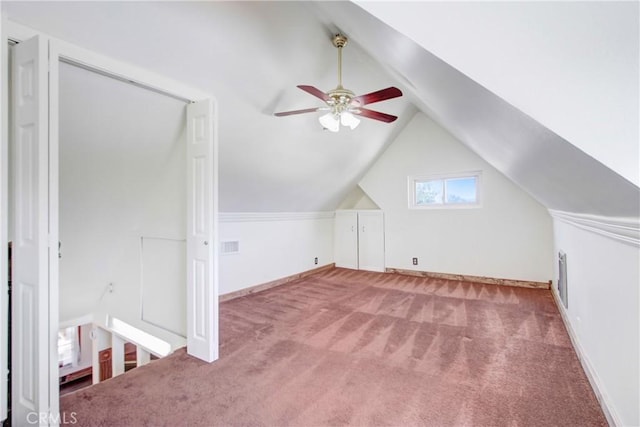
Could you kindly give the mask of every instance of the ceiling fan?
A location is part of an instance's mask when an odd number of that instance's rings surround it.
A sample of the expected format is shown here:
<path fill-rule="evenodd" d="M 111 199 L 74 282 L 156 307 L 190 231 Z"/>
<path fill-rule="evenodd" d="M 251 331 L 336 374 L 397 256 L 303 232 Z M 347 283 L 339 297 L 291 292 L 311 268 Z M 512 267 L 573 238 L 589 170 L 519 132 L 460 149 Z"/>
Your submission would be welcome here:
<path fill-rule="evenodd" d="M 396 120 L 397 116 L 392 115 L 368 109 L 362 106 L 402 96 L 402 92 L 397 87 L 390 87 L 366 94 L 357 96 L 351 91 L 342 87 L 342 48 L 347 44 L 348 38 L 340 33 L 332 38 L 333 45 L 338 49 L 338 87 L 325 93 L 312 85 L 297 85 L 298 88 L 322 100 L 327 104 L 323 107 L 311 108 L 275 113 L 274 115 L 279 117 L 321 111 L 327 111 L 327 113 L 319 118 L 321 125 L 332 132 L 338 132 L 341 124 L 354 130 L 361 121 L 354 116 L 358 116 L 390 123 Z"/>

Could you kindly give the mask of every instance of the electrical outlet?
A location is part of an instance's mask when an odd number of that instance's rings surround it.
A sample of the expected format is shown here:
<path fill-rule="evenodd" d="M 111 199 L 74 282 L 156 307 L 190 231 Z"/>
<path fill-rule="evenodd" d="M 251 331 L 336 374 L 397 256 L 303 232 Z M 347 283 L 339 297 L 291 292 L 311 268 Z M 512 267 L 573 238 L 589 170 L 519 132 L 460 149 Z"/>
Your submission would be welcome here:
<path fill-rule="evenodd" d="M 416 257 L 415 256 L 412 260 L 413 265 L 418 265 L 418 258 Z"/>
<path fill-rule="evenodd" d="M 314 264 L 317 265 L 318 263 L 318 257 L 315 257 L 314 260 Z"/>

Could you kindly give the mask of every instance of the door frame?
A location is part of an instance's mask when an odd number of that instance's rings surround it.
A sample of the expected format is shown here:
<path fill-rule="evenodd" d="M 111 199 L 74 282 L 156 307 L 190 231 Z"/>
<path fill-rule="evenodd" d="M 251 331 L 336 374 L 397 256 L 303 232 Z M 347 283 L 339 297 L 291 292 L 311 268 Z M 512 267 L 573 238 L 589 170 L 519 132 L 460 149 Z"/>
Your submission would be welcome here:
<path fill-rule="evenodd" d="M 0 50 L 0 73 L 2 77 L 0 83 L 0 278 L 8 278 L 8 220 L 7 216 L 8 210 L 8 163 L 8 124 L 8 77 L 7 73 L 9 64 L 8 59 L 8 40 L 6 36 L 6 21 L 3 16 L 0 7 L 0 40 L 3 44 Z M 7 280 L 0 279 L 0 367 L 8 367 L 9 334 L 8 321 L 8 287 Z M 8 415 L 8 373 L 2 373 L 0 379 L 0 420 L 6 419 Z M 1 368 L 0 373 L 5 371 Z"/>
<path fill-rule="evenodd" d="M 8 149 L 9 145 L 8 88 L 8 43 L 12 41 L 19 42 L 38 35 L 49 42 L 49 149 L 50 153 L 49 180 L 58 180 L 58 155 L 59 145 L 58 134 L 59 118 L 58 65 L 62 61 L 188 102 L 207 101 L 213 105 L 210 118 L 213 124 L 217 124 L 217 104 L 215 98 L 210 94 L 144 69 L 97 53 L 92 51 L 52 37 L 47 34 L 0 17 L 1 21 L 0 58 L 2 93 L 0 111 L 2 123 L 0 138 L 0 272 L 6 278 L 7 267 L 8 221 Z M 59 415 L 59 395 L 57 353 L 57 336 L 59 325 L 58 300 L 59 290 L 58 262 L 57 251 L 50 251 L 49 266 L 49 350 L 50 356 L 49 395 L 50 414 Z M 209 285 L 211 294 L 215 296 L 213 311 L 214 327 L 212 337 L 216 360 L 219 343 L 218 322 L 218 211 L 218 142 L 217 125 L 213 125 L 212 146 L 213 157 L 212 174 L 213 183 L 212 242 L 213 251 L 211 279 Z M 8 359 L 7 349 L 8 331 L 5 319 L 8 314 L 6 297 L 7 287 L 6 280 L 0 280 L 0 331 L 2 343 L 0 347 L 0 362 L 5 363 Z M 49 187 L 53 202 L 49 204 L 50 245 L 58 242 L 58 184 Z M 7 396 L 3 390 L 0 394 L 0 419 L 6 418 Z M 6 380 L 0 380 L 0 389 L 6 389 Z M 195 308 L 187 306 L 187 314 L 191 313 Z"/>

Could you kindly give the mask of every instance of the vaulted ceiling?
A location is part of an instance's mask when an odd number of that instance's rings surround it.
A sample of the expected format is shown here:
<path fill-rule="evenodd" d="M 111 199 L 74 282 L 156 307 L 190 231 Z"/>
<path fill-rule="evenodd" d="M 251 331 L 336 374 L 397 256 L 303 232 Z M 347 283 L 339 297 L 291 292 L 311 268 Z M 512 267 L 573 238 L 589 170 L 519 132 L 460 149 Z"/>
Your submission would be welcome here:
<path fill-rule="evenodd" d="M 3 2 L 3 16 L 70 42 L 160 73 L 216 95 L 219 107 L 220 171 L 220 199 L 222 211 L 318 211 L 335 209 L 418 109 L 424 112 L 548 208 L 574 212 L 618 216 L 639 216 L 638 115 L 638 3 L 580 2 L 482 3 L 400 2 Z M 395 84 L 406 95 L 371 107 L 401 117 L 391 125 L 365 119 L 355 131 L 324 132 L 315 114 L 274 118 L 275 111 L 320 106 L 321 101 L 294 87 L 301 83 L 327 90 L 337 86 L 336 50 L 330 43 L 332 33 L 345 32 L 351 39 L 344 51 L 343 84 L 359 95 Z"/>

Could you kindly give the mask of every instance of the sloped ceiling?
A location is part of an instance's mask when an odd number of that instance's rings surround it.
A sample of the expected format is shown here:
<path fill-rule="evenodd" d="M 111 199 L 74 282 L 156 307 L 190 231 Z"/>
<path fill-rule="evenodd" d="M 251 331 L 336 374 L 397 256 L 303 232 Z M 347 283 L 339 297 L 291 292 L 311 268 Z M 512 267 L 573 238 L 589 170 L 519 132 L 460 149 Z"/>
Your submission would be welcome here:
<path fill-rule="evenodd" d="M 585 1 L 569 2 L 410 2 L 355 2 L 360 6 L 444 61 L 636 185 L 640 185 L 639 101 L 640 2 Z"/>
<path fill-rule="evenodd" d="M 219 109 L 220 210 L 225 211 L 332 211 L 352 189 L 399 129 L 412 117 L 415 109 L 406 97 L 374 105 L 381 111 L 400 116 L 398 121 L 391 125 L 367 119 L 354 131 L 342 131 L 337 134 L 322 130 L 315 114 L 277 118 L 273 112 L 320 106 L 321 101 L 296 88 L 297 84 L 310 84 L 327 91 L 337 86 L 337 51 L 330 41 L 336 28 L 321 24 L 305 2 L 3 2 L 4 14 L 15 21 L 41 30 L 59 38 L 173 78 L 211 93 L 217 98 Z M 391 86 L 395 83 L 353 38 L 343 51 L 343 84 L 358 95 Z"/>
<path fill-rule="evenodd" d="M 403 15 L 392 15 L 367 3 L 373 13 L 388 19 L 395 29 L 351 2 L 2 2 L 4 16 L 70 42 L 149 69 L 215 94 L 219 105 L 220 170 L 220 202 L 222 211 L 314 211 L 335 209 L 419 107 L 445 128 L 550 209 L 618 216 L 639 216 L 638 184 L 622 175 L 633 176 L 633 166 L 621 166 L 590 140 L 581 144 L 590 133 L 599 142 L 606 137 L 606 127 L 595 127 L 592 115 L 588 116 L 581 133 L 571 132 L 582 119 L 554 104 L 545 115 L 539 112 L 547 104 L 528 93 L 540 82 L 534 73 L 500 91 L 501 71 L 470 66 L 482 62 L 523 60 L 515 51 L 504 50 L 504 58 L 495 58 L 495 50 L 471 48 L 455 50 L 485 29 L 480 24 L 457 44 L 440 43 L 427 46 L 438 53 L 438 57 L 425 48 L 424 35 L 416 33 L 416 19 L 410 20 L 406 37 L 402 32 Z M 319 101 L 294 87 L 298 84 L 310 84 L 326 90 L 336 86 L 336 52 L 329 38 L 336 31 L 344 31 L 351 39 L 344 51 L 344 85 L 359 94 L 396 84 L 407 96 L 375 105 L 376 109 L 401 116 L 392 126 L 368 120 L 355 130 L 333 134 L 321 129 L 314 114 L 277 118 L 271 115 L 276 111 L 318 106 Z M 465 34 L 461 24 L 472 19 L 461 11 L 453 13 L 442 12 L 436 19 L 453 22 L 440 27 Z M 623 135 L 612 135 L 614 150 L 637 156 L 637 146 L 630 143 L 627 123 Z M 518 33 L 537 34 L 534 26 L 511 25 L 501 36 L 507 38 Z M 392 2 L 398 9 L 421 16 L 410 4 Z M 529 96 L 517 97 L 521 91 Z"/>
<path fill-rule="evenodd" d="M 594 84 L 606 85 L 594 91 L 595 102 L 607 96 L 607 87 L 611 90 L 610 97 L 623 99 L 622 122 L 616 118 L 613 126 L 604 122 L 620 108 L 602 112 L 598 121 L 592 117 L 599 108 L 569 108 L 574 100 L 547 93 L 540 87 L 546 80 L 527 74 L 520 82 L 521 92 L 527 93 L 533 86 L 542 101 L 527 103 L 528 108 L 550 123 L 562 123 L 556 126 L 575 139 L 575 144 L 563 138 L 502 98 L 463 73 L 468 65 L 460 60 L 461 70 L 456 69 L 401 33 L 382 23 L 362 8 L 379 13 L 387 11 L 398 28 L 404 28 L 404 23 L 419 36 L 419 28 L 427 28 L 431 23 L 429 12 L 432 6 L 439 12 L 434 19 L 452 23 L 454 31 L 446 31 L 446 25 L 441 24 L 443 39 L 462 37 L 470 46 L 465 50 L 479 49 L 474 38 L 480 31 L 477 24 L 469 31 L 454 23 L 473 21 L 473 10 L 499 7 L 504 3 L 454 4 L 448 16 L 442 13 L 449 3 L 435 2 L 363 2 L 361 8 L 352 3 L 336 2 L 317 4 L 327 16 L 335 19 L 335 23 L 358 39 L 366 40 L 365 49 L 382 63 L 388 71 L 408 87 L 419 108 L 441 124 L 451 133 L 548 208 L 563 211 L 611 216 L 638 217 L 640 212 L 640 192 L 636 184 L 638 169 L 638 39 L 600 36 L 604 44 L 624 43 L 625 47 L 612 46 L 611 56 L 620 55 L 621 67 L 631 66 L 631 74 L 625 69 L 621 76 L 625 81 L 606 84 L 606 79 L 595 80 Z M 543 10 L 531 14 L 529 26 L 504 25 L 503 39 L 518 31 L 526 32 L 531 38 L 548 37 L 553 28 L 538 28 L 535 18 L 546 24 L 543 18 L 557 12 L 544 2 Z M 599 147 L 590 150 L 610 163 L 617 173 L 576 146 L 591 147 L 596 143 L 582 139 L 593 128 Z M 598 13 L 603 13 L 602 5 L 586 11 L 577 2 L 578 12 L 572 19 L 584 19 L 589 23 L 598 20 Z M 502 58 L 490 48 L 485 48 L 480 57 L 474 53 L 476 61 L 491 64 L 494 59 L 499 62 L 508 62 L 511 57 Z M 633 21 L 624 19 L 612 25 L 625 25 L 632 29 L 618 32 L 632 37 L 638 27 L 637 12 Z M 632 4 L 631 10 L 617 10 L 605 16 L 605 20 L 633 12 Z M 492 84 L 500 89 L 501 70 L 494 70 Z M 522 6 L 530 9 L 531 4 L 512 3 L 508 6 L 511 12 Z M 564 100 L 564 113 L 558 112 L 557 99 Z M 510 19 L 510 13 L 503 12 L 498 21 Z M 548 88 L 553 92 L 561 91 L 560 84 Z M 628 91 L 621 94 L 617 87 L 622 84 Z M 555 60 L 576 61 L 573 56 Z M 545 114 L 545 107 L 559 116 Z M 487 32 L 496 31 L 487 23 Z M 526 104 L 518 96 L 511 98 Z M 565 6 L 560 5 L 561 11 L 566 14 Z M 472 14 L 465 13 L 467 5 Z M 601 46 L 597 50 L 607 50 Z"/>

